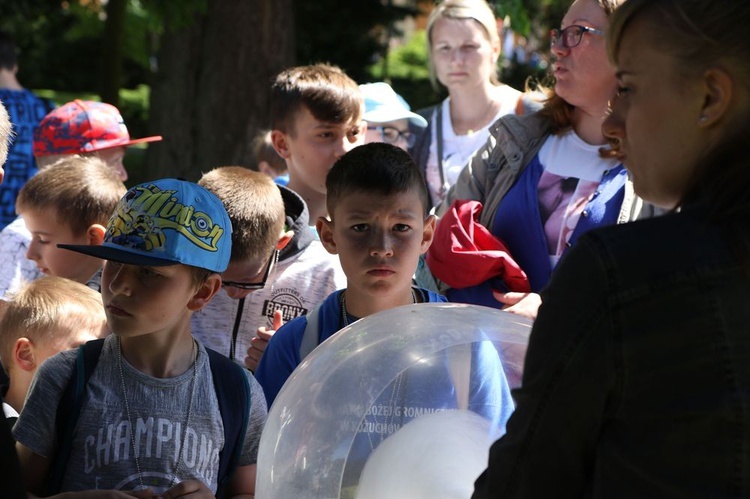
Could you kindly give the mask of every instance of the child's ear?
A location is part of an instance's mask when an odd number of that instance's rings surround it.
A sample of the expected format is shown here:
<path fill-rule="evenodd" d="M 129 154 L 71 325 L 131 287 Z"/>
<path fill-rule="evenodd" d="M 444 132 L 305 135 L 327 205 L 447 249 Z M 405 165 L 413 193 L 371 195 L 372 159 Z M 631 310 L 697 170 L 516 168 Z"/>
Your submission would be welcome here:
<path fill-rule="evenodd" d="M 12 352 L 13 358 L 13 363 L 23 370 L 29 372 L 33 371 L 37 366 L 34 351 L 33 343 L 27 337 L 22 337 L 17 339 L 13 346 Z"/>
<path fill-rule="evenodd" d="M 434 235 L 436 225 L 437 221 L 435 215 L 429 215 L 424 223 L 423 229 L 423 233 L 421 247 L 421 253 L 425 253 L 429 248 L 432 242 Z"/>
<path fill-rule="evenodd" d="M 198 289 L 190 300 L 187 305 L 188 309 L 194 312 L 199 310 L 209 303 L 213 296 L 218 292 L 221 287 L 221 278 L 219 273 L 212 273 L 202 285 Z"/>
<path fill-rule="evenodd" d="M 319 235 L 319 238 L 324 247 L 329 253 L 334 255 L 337 254 L 337 249 L 333 234 L 334 223 L 325 217 L 319 217 L 316 222 L 316 228 Z"/>
<path fill-rule="evenodd" d="M 292 239 L 294 235 L 294 230 L 290 230 L 283 233 L 279 239 L 276 246 L 276 250 L 283 250 Z"/>
<path fill-rule="evenodd" d="M 102 245 L 103 241 L 106 231 L 105 227 L 99 224 L 92 224 L 87 230 L 88 245 Z"/>
<path fill-rule="evenodd" d="M 271 141 L 273 146 L 276 151 L 282 158 L 286 160 L 290 158 L 291 154 L 289 150 L 287 135 L 283 132 L 279 130 L 273 130 L 271 133 Z"/>

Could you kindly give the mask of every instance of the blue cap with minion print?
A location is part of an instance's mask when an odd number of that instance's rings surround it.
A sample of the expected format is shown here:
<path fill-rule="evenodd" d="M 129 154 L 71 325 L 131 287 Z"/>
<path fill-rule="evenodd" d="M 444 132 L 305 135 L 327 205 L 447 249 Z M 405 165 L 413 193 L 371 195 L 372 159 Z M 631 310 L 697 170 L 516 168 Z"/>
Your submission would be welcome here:
<path fill-rule="evenodd" d="M 108 222 L 103 244 L 98 246 L 61 244 L 57 247 L 124 264 L 144 266 L 165 266 L 179 264 L 189 265 L 220 273 L 227 269 L 231 253 L 231 222 L 221 201 L 213 194 L 195 183 L 174 179 L 164 179 L 137 185 L 129 190 L 122 199 Z"/>

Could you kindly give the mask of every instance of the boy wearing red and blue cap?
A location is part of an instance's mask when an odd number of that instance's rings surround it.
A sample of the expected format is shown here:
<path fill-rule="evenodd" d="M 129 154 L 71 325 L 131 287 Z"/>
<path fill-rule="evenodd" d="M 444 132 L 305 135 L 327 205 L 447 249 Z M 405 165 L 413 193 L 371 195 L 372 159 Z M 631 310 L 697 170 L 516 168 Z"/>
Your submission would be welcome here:
<path fill-rule="evenodd" d="M 239 443 L 238 466 L 225 482 L 227 496 L 254 494 L 255 460 L 266 411 L 262 390 L 249 372 L 204 348 L 191 334 L 190 316 L 208 303 L 221 286 L 220 273 L 226 269 L 231 255 L 231 222 L 220 200 L 206 189 L 186 181 L 167 179 L 139 185 L 127 191 L 109 222 L 103 244 L 96 246 L 65 245 L 61 247 L 106 260 L 102 277 L 102 294 L 108 325 L 114 334 L 104 340 L 96 365 L 85 386 L 84 398 L 70 444 L 69 456 L 58 491 L 104 490 L 141 491 L 137 496 L 167 492 L 173 497 L 190 494 L 215 494 L 222 483 L 221 456 L 228 446 Z M 76 352 L 68 351 L 49 359 L 40 369 L 31 386 L 24 410 L 14 429 L 28 490 L 34 494 L 46 494 L 53 465 L 58 456 L 57 409 L 76 364 Z M 249 394 L 247 411 L 233 416 L 247 419 L 246 429 L 236 442 L 227 441 L 213 366 L 219 357 L 239 380 L 230 389 Z"/>
<path fill-rule="evenodd" d="M 52 111 L 44 117 L 34 132 L 33 151 L 39 169 L 44 170 L 64 158 L 68 158 L 73 155 L 90 156 L 97 156 L 116 172 L 121 181 L 127 180 L 128 176 L 123 164 L 126 147 L 136 144 L 163 140 L 161 136 L 153 136 L 132 140 L 119 110 L 110 104 L 92 101 L 74 100 Z M 32 281 L 41 275 L 34 262 L 25 258 L 31 242 L 32 237 L 22 218 L 18 217 L 0 232 L 0 254 L 4 255 L 4 263 L 0 268 L 0 305 L 25 282 Z"/>

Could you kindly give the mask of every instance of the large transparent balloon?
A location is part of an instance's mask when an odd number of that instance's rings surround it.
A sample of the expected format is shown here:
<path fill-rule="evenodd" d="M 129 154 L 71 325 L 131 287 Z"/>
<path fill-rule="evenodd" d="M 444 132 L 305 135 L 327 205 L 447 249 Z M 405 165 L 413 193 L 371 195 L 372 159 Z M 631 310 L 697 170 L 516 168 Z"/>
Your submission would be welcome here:
<path fill-rule="evenodd" d="M 484 470 L 488 446 L 504 432 L 504 424 L 513 408 L 509 389 L 519 385 L 531 322 L 521 317 L 494 309 L 471 305 L 441 303 L 399 307 L 363 318 L 337 333 L 314 350 L 291 375 L 272 405 L 260 443 L 256 498 L 367 498 L 385 494 L 392 498 L 436 497 L 429 491 L 436 481 L 443 481 L 441 497 L 469 497 L 474 479 Z M 379 483 L 378 476 L 394 485 L 386 493 Z M 398 486 L 398 476 L 410 484 L 408 489 Z M 454 452 L 437 452 L 450 448 Z"/>

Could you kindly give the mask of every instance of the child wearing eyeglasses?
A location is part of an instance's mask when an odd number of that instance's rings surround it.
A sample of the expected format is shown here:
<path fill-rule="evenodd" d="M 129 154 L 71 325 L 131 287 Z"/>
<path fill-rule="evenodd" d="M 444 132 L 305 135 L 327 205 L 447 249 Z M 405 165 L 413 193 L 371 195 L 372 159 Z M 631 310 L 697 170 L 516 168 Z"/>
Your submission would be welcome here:
<path fill-rule="evenodd" d="M 368 124 L 364 143 L 381 142 L 386 142 L 406 150 L 414 145 L 414 136 L 409 129 L 409 124 L 422 129 L 428 125 L 426 119 L 418 114 L 411 112 L 408 103 L 392 89 L 390 85 L 384 82 L 379 82 L 360 85 L 365 104 L 365 111 L 363 118 Z"/>
<path fill-rule="evenodd" d="M 275 184 L 269 176 L 243 167 L 218 167 L 202 176 L 199 183 L 222 201 L 232 221 L 232 253 L 228 267 L 222 274 L 222 288 L 206 306 L 192 315 L 191 321 L 194 335 L 206 346 L 244 364 L 251 372 L 256 369 L 269 338 L 283 323 L 304 315 L 333 291 L 346 286 L 346 279 L 337 258 L 328 254 L 309 228 L 309 213 L 301 197 L 289 189 Z"/>

